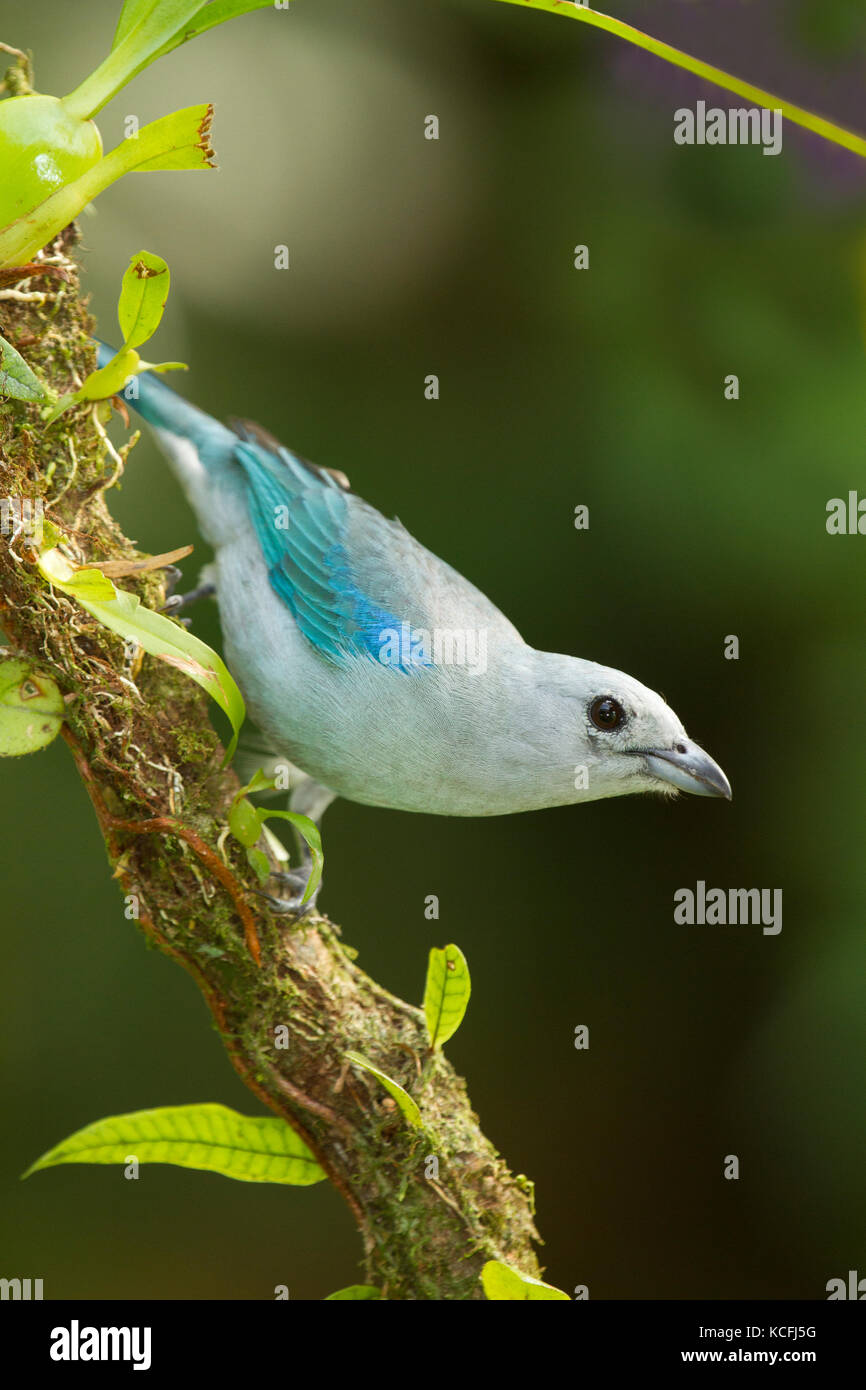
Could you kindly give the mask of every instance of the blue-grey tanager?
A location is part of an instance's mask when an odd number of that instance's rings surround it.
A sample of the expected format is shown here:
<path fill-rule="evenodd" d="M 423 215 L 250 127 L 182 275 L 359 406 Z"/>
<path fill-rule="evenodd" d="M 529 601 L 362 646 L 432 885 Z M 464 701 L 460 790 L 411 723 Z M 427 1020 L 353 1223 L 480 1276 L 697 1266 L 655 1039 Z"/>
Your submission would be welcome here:
<path fill-rule="evenodd" d="M 678 717 L 659 695 L 622 672 L 584 659 L 533 649 L 494 605 L 466 579 L 350 490 L 345 476 L 304 461 L 253 423 L 233 421 L 230 429 L 188 403 L 160 380 L 148 374 L 138 377 L 138 398 L 130 401 L 151 426 L 215 552 L 214 578 L 228 664 L 269 744 L 305 775 L 292 794 L 292 808 L 317 818 L 337 795 L 375 806 L 456 816 L 477 816 L 526 811 L 630 793 L 678 790 L 730 798 L 730 786 L 720 767 L 688 737 Z M 100 366 L 111 358 L 111 350 L 100 345 Z"/>

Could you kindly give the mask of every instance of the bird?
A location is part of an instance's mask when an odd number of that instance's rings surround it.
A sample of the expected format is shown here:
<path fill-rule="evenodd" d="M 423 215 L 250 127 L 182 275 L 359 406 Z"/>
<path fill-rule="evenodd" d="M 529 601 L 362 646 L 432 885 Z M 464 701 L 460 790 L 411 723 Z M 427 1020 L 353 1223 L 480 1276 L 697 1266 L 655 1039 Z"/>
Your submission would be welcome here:
<path fill-rule="evenodd" d="M 690 794 L 731 799 L 730 783 L 719 765 L 687 735 L 679 718 L 659 694 L 620 670 L 575 656 L 536 650 L 481 590 L 352 490 L 344 473 L 308 462 L 251 420 L 233 419 L 223 425 L 149 372 L 138 377 L 128 401 L 148 423 L 214 552 L 213 577 L 226 661 L 268 746 L 293 767 L 290 808 L 318 822 L 336 796 L 375 807 L 447 816 L 476 817 L 526 812 L 635 793 Z M 285 876 L 299 892 L 281 901 L 295 911 L 305 882 L 302 871 Z M 100 342 L 99 365 L 106 365 L 114 350 Z M 171 613 L 185 602 L 178 595 L 166 605 Z"/>

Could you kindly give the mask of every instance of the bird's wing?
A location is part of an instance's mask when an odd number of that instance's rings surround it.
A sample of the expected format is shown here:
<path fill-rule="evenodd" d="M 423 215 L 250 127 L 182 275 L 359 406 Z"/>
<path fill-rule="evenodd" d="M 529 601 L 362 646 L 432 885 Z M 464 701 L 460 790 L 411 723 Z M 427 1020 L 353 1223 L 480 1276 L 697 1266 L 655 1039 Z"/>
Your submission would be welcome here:
<path fill-rule="evenodd" d="M 485 629 L 507 640 L 521 642 L 518 632 L 491 602 L 462 576 L 414 540 L 398 520 L 389 520 L 351 491 L 344 475 L 307 463 L 251 422 L 232 420 L 231 425 L 239 439 L 233 452 L 244 473 L 250 513 L 267 563 L 271 585 L 290 610 L 301 632 L 324 658 L 338 663 L 358 654 L 380 659 L 385 633 L 419 629 Z M 388 663 L 405 672 L 430 663 L 422 657 L 413 656 L 408 645 L 400 642 L 398 658 Z"/>

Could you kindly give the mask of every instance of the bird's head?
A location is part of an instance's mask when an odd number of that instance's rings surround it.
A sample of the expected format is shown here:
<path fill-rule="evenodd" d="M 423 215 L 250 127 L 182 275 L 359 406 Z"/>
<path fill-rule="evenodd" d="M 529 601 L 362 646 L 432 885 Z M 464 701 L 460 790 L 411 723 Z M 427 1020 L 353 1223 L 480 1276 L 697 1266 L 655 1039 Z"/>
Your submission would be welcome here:
<path fill-rule="evenodd" d="M 673 795 L 680 790 L 703 796 L 731 798 L 731 787 L 721 767 L 688 737 L 678 717 L 661 696 L 623 672 L 582 660 L 572 675 L 577 685 L 577 714 L 579 721 L 579 748 L 585 750 L 586 780 L 585 800 L 637 792 L 652 791 Z M 572 710 L 575 691 L 572 683 Z"/>

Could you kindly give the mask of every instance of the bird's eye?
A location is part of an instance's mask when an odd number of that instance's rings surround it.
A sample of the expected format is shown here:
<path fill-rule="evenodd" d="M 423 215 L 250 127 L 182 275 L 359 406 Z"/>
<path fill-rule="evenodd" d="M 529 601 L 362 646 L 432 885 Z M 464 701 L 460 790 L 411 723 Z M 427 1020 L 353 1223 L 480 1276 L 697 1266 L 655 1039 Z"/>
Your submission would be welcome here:
<path fill-rule="evenodd" d="M 589 711 L 590 717 L 594 725 L 601 731 L 610 732 L 619 729 L 625 721 L 626 716 L 623 707 L 615 698 L 609 696 L 596 698 L 590 706 Z"/>

